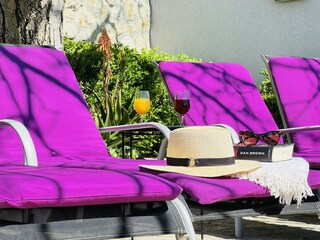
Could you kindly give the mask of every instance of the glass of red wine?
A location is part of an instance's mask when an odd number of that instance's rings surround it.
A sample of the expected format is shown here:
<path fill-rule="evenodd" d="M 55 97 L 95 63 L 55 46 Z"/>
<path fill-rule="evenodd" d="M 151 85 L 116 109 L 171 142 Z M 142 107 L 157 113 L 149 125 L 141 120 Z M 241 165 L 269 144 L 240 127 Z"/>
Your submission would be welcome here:
<path fill-rule="evenodd" d="M 177 113 L 179 113 L 180 117 L 180 124 L 183 125 L 183 118 L 185 114 L 189 111 L 190 107 L 190 96 L 189 91 L 176 91 L 174 95 L 174 107 Z"/>

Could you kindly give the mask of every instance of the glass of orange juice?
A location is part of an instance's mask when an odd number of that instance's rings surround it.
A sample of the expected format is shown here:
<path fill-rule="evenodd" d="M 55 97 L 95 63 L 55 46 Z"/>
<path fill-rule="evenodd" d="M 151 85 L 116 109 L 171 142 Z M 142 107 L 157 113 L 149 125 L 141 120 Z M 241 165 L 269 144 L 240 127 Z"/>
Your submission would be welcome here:
<path fill-rule="evenodd" d="M 150 98 L 149 91 L 144 91 L 138 90 L 135 92 L 134 103 L 134 108 L 136 112 L 140 115 L 141 121 L 142 123 L 143 121 L 144 115 L 149 112 L 151 103 L 150 100 Z"/>

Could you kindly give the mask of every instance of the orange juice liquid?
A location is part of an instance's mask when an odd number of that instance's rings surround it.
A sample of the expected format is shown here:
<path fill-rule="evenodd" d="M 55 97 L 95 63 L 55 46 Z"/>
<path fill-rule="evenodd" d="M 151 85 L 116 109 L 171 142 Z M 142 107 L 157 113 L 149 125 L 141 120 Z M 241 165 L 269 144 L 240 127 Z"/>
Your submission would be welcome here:
<path fill-rule="evenodd" d="M 150 99 L 144 99 L 140 98 L 142 99 L 135 99 L 134 102 L 134 108 L 137 113 L 141 115 L 146 114 L 150 109 L 151 102 L 150 104 Z"/>

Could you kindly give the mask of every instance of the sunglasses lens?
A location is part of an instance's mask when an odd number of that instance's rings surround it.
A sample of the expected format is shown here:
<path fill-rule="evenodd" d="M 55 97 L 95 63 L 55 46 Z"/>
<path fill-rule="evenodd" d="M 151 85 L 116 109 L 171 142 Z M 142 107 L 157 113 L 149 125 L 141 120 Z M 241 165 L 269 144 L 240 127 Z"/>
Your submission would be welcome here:
<path fill-rule="evenodd" d="M 256 142 L 257 144 L 259 138 L 254 132 L 246 131 L 240 131 L 240 134 L 241 142 L 247 146 L 251 146 L 256 145 Z"/>
<path fill-rule="evenodd" d="M 252 146 L 257 144 L 258 140 L 258 138 L 256 137 L 250 137 L 246 139 L 245 138 L 244 142 L 246 146 Z"/>
<path fill-rule="evenodd" d="M 280 139 L 280 134 L 281 136 L 280 132 L 276 131 L 272 131 L 265 133 L 262 137 L 265 143 L 269 145 L 273 146 L 277 145 Z"/>

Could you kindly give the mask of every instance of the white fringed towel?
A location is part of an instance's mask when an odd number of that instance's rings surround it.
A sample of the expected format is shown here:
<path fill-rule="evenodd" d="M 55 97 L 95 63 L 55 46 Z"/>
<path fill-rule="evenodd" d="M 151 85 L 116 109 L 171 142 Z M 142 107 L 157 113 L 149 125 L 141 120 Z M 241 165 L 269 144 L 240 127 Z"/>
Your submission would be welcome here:
<path fill-rule="evenodd" d="M 307 161 L 302 158 L 294 157 L 292 160 L 276 162 L 268 163 L 263 163 L 262 167 L 253 171 L 234 174 L 232 177 L 249 180 L 269 189 L 271 195 L 275 197 L 279 197 L 279 201 L 281 204 L 285 204 L 289 205 L 292 200 L 296 200 L 298 205 L 300 205 L 303 199 L 309 196 L 313 196 L 312 191 L 307 181 L 309 169 L 309 165 Z"/>

